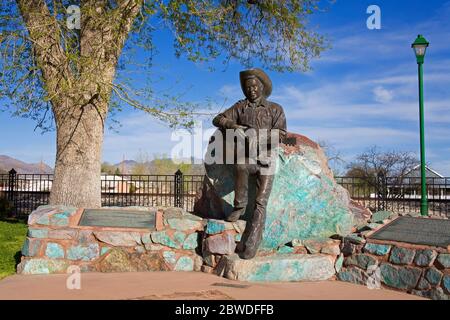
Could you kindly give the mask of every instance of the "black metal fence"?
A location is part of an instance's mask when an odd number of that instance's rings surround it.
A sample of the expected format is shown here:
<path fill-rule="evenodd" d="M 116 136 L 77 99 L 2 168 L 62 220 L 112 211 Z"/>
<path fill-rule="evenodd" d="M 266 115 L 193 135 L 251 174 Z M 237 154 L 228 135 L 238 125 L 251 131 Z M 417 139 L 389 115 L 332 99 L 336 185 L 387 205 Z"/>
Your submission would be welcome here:
<path fill-rule="evenodd" d="M 375 178 L 345 177 L 336 177 L 337 182 L 349 191 L 351 198 L 373 211 L 385 210 L 400 213 L 420 213 L 421 189 L 421 179 L 414 177 L 389 177 L 379 176 Z M 450 178 L 446 177 L 427 178 L 427 187 L 429 214 L 435 217 L 446 217 L 450 218 Z"/>
<path fill-rule="evenodd" d="M 182 207 L 189 211 L 193 210 L 196 195 L 203 183 L 203 175 L 184 175 L 179 169 L 174 175 L 101 175 L 102 206 L 171 206 Z M 351 197 L 372 211 L 387 210 L 399 213 L 420 212 L 420 178 L 403 178 L 379 176 L 375 178 L 336 177 L 336 181 L 349 191 Z M 23 217 L 39 206 L 48 203 L 53 178 L 52 174 L 18 174 L 12 169 L 9 174 L 0 175 L 0 202 L 2 197 L 11 207 L 10 214 L 14 216 Z M 427 186 L 430 215 L 450 218 L 450 178 L 427 178 Z"/>
<path fill-rule="evenodd" d="M 101 175 L 101 194 L 102 206 L 171 206 L 182 207 L 189 211 L 193 210 L 196 195 L 203 183 L 203 175 L 185 175 L 179 170 L 173 175 Z M 8 213 L 10 216 L 25 217 L 40 205 L 48 204 L 50 192 L 52 186 L 53 178 L 53 174 L 17 174 L 13 168 L 8 174 L 0 175 L 0 200 L 6 201 L 11 207 Z"/>

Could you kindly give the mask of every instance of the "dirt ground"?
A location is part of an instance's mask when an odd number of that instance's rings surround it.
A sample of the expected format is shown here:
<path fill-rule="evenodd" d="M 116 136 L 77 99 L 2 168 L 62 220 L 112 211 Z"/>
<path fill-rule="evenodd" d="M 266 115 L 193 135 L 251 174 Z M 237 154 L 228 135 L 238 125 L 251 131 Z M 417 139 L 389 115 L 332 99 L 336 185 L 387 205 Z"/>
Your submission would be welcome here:
<path fill-rule="evenodd" d="M 67 284 L 69 275 L 62 274 L 54 275 L 16 275 L 10 276 L 0 281 L 0 300 L 7 300 L 24 299 L 28 300 L 39 299 L 64 300 L 83 299 L 94 300 L 98 299 L 141 300 L 153 300 L 166 299 L 189 300 L 214 299 L 229 300 L 334 300 L 418 300 L 422 298 L 403 293 L 384 289 L 370 289 L 366 287 L 338 281 L 334 281 L 290 283 L 248 283 L 228 280 L 214 275 L 196 272 L 137 272 L 135 273 L 82 273 L 80 280 L 80 289 L 68 289 Z"/>

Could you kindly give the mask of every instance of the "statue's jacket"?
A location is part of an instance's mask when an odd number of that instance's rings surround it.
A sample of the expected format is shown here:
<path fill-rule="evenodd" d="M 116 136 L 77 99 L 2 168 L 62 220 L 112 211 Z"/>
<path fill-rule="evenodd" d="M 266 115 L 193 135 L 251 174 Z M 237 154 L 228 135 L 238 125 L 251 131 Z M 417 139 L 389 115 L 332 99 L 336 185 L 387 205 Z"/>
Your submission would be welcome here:
<path fill-rule="evenodd" d="M 270 137 L 271 131 L 278 130 L 279 136 L 279 141 L 283 141 L 286 134 L 286 118 L 283 109 L 279 104 L 263 99 L 258 103 L 252 103 L 247 99 L 239 101 L 222 113 L 218 114 L 213 120 L 213 124 L 224 132 L 227 129 L 232 129 L 236 125 L 244 126 L 248 128 L 255 129 L 258 141 L 258 145 L 260 146 L 261 142 L 259 141 L 260 129 L 266 129 L 268 138 L 263 142 L 266 143 L 265 149 L 270 151 L 272 147 Z M 245 144 L 246 156 L 248 156 L 249 141 L 246 139 Z M 257 149 L 258 157 L 260 148 Z"/>

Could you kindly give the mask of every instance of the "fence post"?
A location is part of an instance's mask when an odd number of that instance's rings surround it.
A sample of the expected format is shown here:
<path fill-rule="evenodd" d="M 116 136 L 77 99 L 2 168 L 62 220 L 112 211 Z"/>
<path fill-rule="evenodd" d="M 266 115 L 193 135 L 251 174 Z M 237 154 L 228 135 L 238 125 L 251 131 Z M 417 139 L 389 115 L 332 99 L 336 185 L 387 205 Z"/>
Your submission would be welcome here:
<path fill-rule="evenodd" d="M 15 215 L 16 213 L 16 203 L 15 199 L 16 193 L 15 195 L 16 190 L 15 190 L 17 183 L 16 185 L 17 177 L 17 172 L 16 172 L 13 167 L 9 172 L 8 187 L 8 199 L 13 206 L 13 208 L 10 214 L 9 215 L 10 217 Z"/>
<path fill-rule="evenodd" d="M 184 192 L 183 191 L 184 187 L 183 174 L 180 169 L 178 169 L 174 177 L 174 203 L 175 207 L 178 207 L 182 208 L 183 206 L 183 196 Z"/>
<path fill-rule="evenodd" d="M 387 179 L 384 173 L 385 172 L 379 171 L 377 175 L 377 188 L 378 194 L 377 201 L 377 210 L 379 211 L 383 211 L 387 209 L 386 207 L 387 197 Z"/>

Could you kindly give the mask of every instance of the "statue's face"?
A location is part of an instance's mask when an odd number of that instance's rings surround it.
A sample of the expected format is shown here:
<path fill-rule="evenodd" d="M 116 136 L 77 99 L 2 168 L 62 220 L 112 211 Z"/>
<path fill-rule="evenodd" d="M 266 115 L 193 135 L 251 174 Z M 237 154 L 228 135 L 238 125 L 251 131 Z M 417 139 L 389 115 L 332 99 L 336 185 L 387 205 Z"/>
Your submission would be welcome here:
<path fill-rule="evenodd" d="M 261 98 L 263 94 L 263 91 L 264 87 L 260 80 L 256 78 L 250 78 L 245 81 L 245 94 L 248 99 L 252 102 L 254 102 Z"/>

